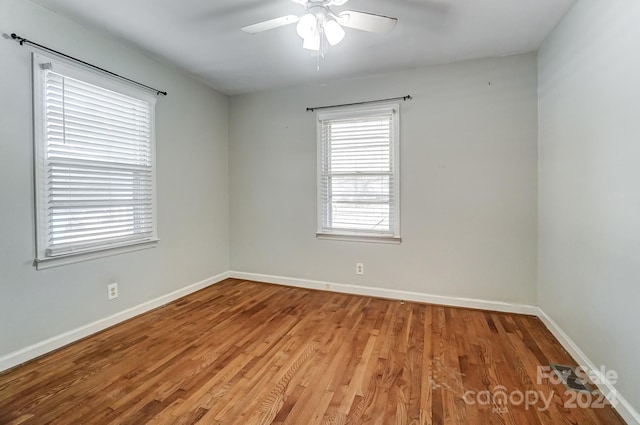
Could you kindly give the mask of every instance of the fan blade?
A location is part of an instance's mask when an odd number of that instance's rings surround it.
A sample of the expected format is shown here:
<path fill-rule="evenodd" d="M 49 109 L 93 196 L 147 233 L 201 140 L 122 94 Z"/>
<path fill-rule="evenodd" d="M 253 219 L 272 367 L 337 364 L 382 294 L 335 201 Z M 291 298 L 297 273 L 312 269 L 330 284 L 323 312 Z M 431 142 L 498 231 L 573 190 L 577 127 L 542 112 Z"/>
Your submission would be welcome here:
<path fill-rule="evenodd" d="M 339 13 L 338 18 L 339 24 L 345 27 L 376 33 L 388 33 L 394 28 L 397 22 L 397 19 L 384 16 L 349 10 Z"/>
<path fill-rule="evenodd" d="M 257 33 L 273 29 L 297 22 L 300 19 L 295 15 L 288 15 L 285 16 L 269 20 L 258 23 L 241 28 L 242 31 L 253 35 Z"/>

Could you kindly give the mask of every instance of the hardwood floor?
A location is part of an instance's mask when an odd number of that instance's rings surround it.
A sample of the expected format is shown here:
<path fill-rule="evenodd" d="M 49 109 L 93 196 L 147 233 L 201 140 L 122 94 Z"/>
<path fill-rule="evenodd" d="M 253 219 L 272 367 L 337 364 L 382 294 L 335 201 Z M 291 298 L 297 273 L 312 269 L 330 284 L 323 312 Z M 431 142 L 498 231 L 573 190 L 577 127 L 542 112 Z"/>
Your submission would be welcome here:
<path fill-rule="evenodd" d="M 565 405 L 574 395 L 545 379 L 538 384 L 537 367 L 552 363 L 576 364 L 536 317 L 437 306 L 314 291 L 230 279 L 124 323 L 0 375 L 0 424 L 156 424 L 259 425 L 265 424 L 326 425 L 385 424 L 401 425 L 448 424 L 624 424 L 610 406 L 599 408 L 571 408 Z M 551 399 L 547 410 L 540 399 L 536 404 L 534 395 Z M 522 401 L 520 396 L 529 398 L 531 406 Z"/>

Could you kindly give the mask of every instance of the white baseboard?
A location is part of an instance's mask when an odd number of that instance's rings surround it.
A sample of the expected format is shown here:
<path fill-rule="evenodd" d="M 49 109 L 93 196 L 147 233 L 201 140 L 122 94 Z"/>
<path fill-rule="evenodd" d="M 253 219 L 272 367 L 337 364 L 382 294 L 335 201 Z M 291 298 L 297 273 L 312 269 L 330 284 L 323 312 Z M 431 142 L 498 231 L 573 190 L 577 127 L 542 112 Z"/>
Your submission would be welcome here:
<path fill-rule="evenodd" d="M 365 286 L 327 282 L 261 274 L 230 271 L 229 276 L 233 278 L 249 280 L 309 289 L 376 297 L 450 306 L 496 311 L 530 315 L 538 315 L 538 306 L 477 299 L 444 296 L 427 294 L 423 293 Z"/>
<path fill-rule="evenodd" d="M 607 398 L 610 403 L 614 406 L 616 410 L 629 425 L 640 425 L 640 413 L 636 410 L 631 405 L 602 374 L 600 370 L 562 329 L 559 325 L 540 308 L 538 308 L 538 316 L 560 343 L 574 359 L 578 364 L 598 377 L 599 383 L 598 388 Z"/>
<path fill-rule="evenodd" d="M 190 285 L 152 300 L 143 303 L 115 314 L 48 339 L 0 357 L 0 372 L 11 368 L 98 332 L 124 321 L 171 302 L 192 293 L 217 283 L 229 277 L 229 272 L 225 272 L 220 274 Z"/>

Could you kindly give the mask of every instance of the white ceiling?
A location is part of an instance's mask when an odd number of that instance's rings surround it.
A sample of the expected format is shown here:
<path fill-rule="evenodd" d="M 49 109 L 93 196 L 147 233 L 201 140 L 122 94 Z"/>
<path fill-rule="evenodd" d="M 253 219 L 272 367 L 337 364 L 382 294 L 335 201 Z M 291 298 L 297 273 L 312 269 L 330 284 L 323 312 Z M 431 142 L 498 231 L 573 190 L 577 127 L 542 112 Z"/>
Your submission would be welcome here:
<path fill-rule="evenodd" d="M 287 0 L 34 0 L 40 4 L 85 25 L 99 28 L 182 68 L 219 91 L 230 95 L 264 90 L 312 82 L 318 82 L 463 60 L 535 51 L 576 0 L 350 0 L 345 6 L 332 8 L 337 12 L 350 9 L 399 18 L 398 24 L 390 34 L 382 35 L 347 29 L 347 35 L 341 44 L 331 47 L 317 70 L 316 59 L 302 47 L 294 24 L 252 36 L 240 31 L 241 27 L 264 20 L 290 14 L 302 15 L 303 6 Z"/>

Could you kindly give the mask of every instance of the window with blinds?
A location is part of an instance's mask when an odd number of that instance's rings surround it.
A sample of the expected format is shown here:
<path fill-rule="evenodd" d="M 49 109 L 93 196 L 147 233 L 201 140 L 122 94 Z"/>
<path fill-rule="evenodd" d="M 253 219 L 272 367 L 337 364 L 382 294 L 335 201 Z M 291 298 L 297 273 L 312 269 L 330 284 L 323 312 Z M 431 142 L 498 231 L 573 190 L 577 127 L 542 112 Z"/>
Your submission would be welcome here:
<path fill-rule="evenodd" d="M 391 105 L 383 107 L 352 109 L 318 114 L 318 232 L 319 236 L 342 236 L 360 238 L 389 239 L 399 239 L 399 105 Z"/>
<path fill-rule="evenodd" d="M 154 120 L 155 98 L 124 84 L 77 67 L 34 54 L 34 112 L 36 151 L 36 178 L 38 237 L 38 261 L 155 242 L 157 238 L 155 210 L 154 147 Z"/>

